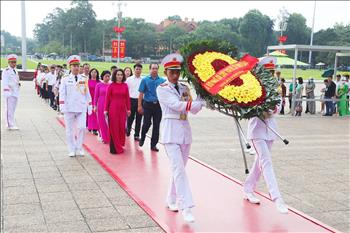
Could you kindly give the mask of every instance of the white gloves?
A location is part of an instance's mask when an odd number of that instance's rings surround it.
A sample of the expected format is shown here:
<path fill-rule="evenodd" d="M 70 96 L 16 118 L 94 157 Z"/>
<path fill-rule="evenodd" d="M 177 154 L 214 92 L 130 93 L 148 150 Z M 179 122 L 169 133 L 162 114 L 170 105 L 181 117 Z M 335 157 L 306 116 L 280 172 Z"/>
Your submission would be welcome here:
<path fill-rule="evenodd" d="M 198 94 L 195 100 L 196 102 L 200 102 L 202 106 L 206 106 L 206 101 L 199 95 Z"/>

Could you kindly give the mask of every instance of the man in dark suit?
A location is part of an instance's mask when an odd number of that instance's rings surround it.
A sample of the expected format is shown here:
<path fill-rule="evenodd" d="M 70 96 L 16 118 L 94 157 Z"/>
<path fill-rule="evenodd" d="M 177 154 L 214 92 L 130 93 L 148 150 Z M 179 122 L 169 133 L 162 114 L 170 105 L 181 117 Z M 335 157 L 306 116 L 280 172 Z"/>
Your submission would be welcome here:
<path fill-rule="evenodd" d="M 332 80 L 332 76 L 330 76 L 326 79 L 328 79 L 328 83 L 327 88 L 325 92 L 325 97 L 326 103 L 325 101 L 326 107 L 326 114 L 322 115 L 325 116 L 332 116 L 334 111 L 333 110 L 334 104 L 333 106 L 333 101 L 332 101 L 335 95 L 336 89 L 336 85 Z"/>

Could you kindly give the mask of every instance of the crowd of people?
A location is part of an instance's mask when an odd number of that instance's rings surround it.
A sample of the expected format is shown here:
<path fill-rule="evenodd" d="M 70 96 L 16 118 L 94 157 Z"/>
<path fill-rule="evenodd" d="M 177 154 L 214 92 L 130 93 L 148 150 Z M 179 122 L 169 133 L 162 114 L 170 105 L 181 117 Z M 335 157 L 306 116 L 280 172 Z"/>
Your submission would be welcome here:
<path fill-rule="evenodd" d="M 329 72 L 324 74 L 328 77 L 324 81 L 324 86 L 321 90 L 321 92 L 318 100 L 316 97 L 315 92 L 316 85 L 313 77 L 310 77 L 305 84 L 302 77 L 298 77 L 295 83 L 291 82 L 288 88 L 288 97 L 287 94 L 287 88 L 285 84 L 285 79 L 281 77 L 281 71 L 277 71 L 275 75 L 279 82 L 278 91 L 282 100 L 282 104 L 280 112 L 281 116 L 285 114 L 286 99 L 288 98 L 289 104 L 289 109 L 292 109 L 292 103 L 293 95 L 295 99 L 293 116 L 301 116 L 302 112 L 308 113 L 312 115 L 316 114 L 316 101 L 319 100 L 321 105 L 321 110 L 318 112 L 324 116 L 331 116 L 334 114 L 340 116 L 345 116 L 350 115 L 349 103 L 350 93 L 350 85 L 349 74 L 341 75 L 340 74 L 336 75 L 336 82 L 333 81 L 333 73 Z M 303 104 L 304 100 L 306 102 L 304 111 Z M 294 86 L 295 88 L 295 94 L 294 91 Z"/>
<path fill-rule="evenodd" d="M 89 132 L 97 136 L 97 139 L 103 143 L 110 144 L 110 152 L 113 154 L 123 153 L 123 148 L 125 144 L 125 136 L 130 136 L 131 130 L 135 121 L 134 140 L 139 141 L 140 146 L 143 146 L 148 131 L 151 125 L 153 125 L 152 131 L 151 146 L 151 151 L 159 151 L 157 144 L 159 140 L 159 129 L 162 113 L 156 93 L 156 88 L 167 80 L 160 77 L 158 73 L 159 64 L 150 64 L 150 75 L 143 77 L 142 72 L 143 66 L 139 62 L 132 67 L 127 67 L 123 69 L 113 66 L 109 70 L 105 70 L 100 74 L 96 68 L 91 68 L 89 63 L 85 63 L 79 66 L 79 73 L 88 79 L 87 86 L 90 94 L 92 106 L 92 113 L 86 117 L 86 126 Z M 61 82 L 64 76 L 67 76 L 72 72 L 68 69 L 66 64 L 49 66 L 39 63 L 34 73 L 34 81 L 37 94 L 49 104 L 51 108 L 61 113 L 59 100 L 62 86 Z"/>
<path fill-rule="evenodd" d="M 157 147 L 160 135 L 160 121 L 164 122 L 161 139 L 170 161 L 173 177 L 167 197 L 167 204 L 170 211 L 176 211 L 181 210 L 184 220 L 188 222 L 193 222 L 194 218 L 191 212 L 193 205 L 192 197 L 189 188 L 185 168 L 190 153 L 191 137 L 191 131 L 187 116 L 189 112 L 196 114 L 206 103 L 198 97 L 192 101 L 189 88 L 185 85 L 178 82 L 180 75 L 182 57 L 177 54 L 172 54 L 163 59 L 162 65 L 164 66 L 166 79 L 158 75 L 159 64 L 149 64 L 150 74 L 144 77 L 141 76 L 143 67 L 140 63 L 135 64 L 133 68 L 127 67 L 123 69 L 113 66 L 108 70 L 104 70 L 100 75 L 97 69 L 93 68 L 87 63 L 80 66 L 80 57 L 74 54 L 68 58 L 69 70 L 62 66 L 50 66 L 50 73 L 47 66 L 39 64 L 35 74 L 35 87 L 38 95 L 46 101 L 50 102 L 50 106 L 64 115 L 69 156 L 84 155 L 82 147 L 84 140 L 86 128 L 102 142 L 109 145 L 111 154 L 119 154 L 124 152 L 126 139 L 131 133 L 131 129 L 135 120 L 134 140 L 138 141 L 140 148 L 144 144 L 147 132 L 152 124 L 152 135 L 150 145 L 152 151 L 160 151 Z"/>
<path fill-rule="evenodd" d="M 130 137 L 132 124 L 135 120 L 134 140 L 138 142 L 140 147 L 144 145 L 146 134 L 152 124 L 152 135 L 150 145 L 151 151 L 160 151 L 157 147 L 159 136 L 169 160 L 172 175 L 167 194 L 166 201 L 169 211 L 181 211 L 185 222 L 194 222 L 194 217 L 191 210 L 194 206 L 191 190 L 185 168 L 189 157 L 192 140 L 191 128 L 188 119 L 188 113 L 197 114 L 207 103 L 198 95 L 194 101 L 188 86 L 179 82 L 180 72 L 183 59 L 180 54 L 170 54 L 163 59 L 165 79 L 158 75 L 159 64 L 149 64 L 149 75 L 141 77 L 143 67 L 141 63 L 134 64 L 133 69 L 129 67 L 122 69 L 114 66 L 109 70 L 104 70 L 100 75 L 98 70 L 90 67 L 88 63 L 80 65 L 80 56 L 73 55 L 68 58 L 69 70 L 64 66 L 55 65 L 47 66 L 39 64 L 34 77 L 36 93 L 47 102 L 54 109 L 64 114 L 68 152 L 68 157 L 85 156 L 82 146 L 84 141 L 86 128 L 102 142 L 109 145 L 111 155 L 123 153 L 125 149 L 126 137 Z M 279 105 L 273 110 L 264 113 L 264 121 L 257 117 L 251 118 L 248 123 L 247 139 L 251 141 L 256 151 L 254 163 L 243 185 L 244 198 L 253 204 L 259 204 L 260 200 L 254 193 L 259 178 L 263 175 L 267 184 L 271 198 L 275 202 L 277 210 L 283 214 L 288 213 L 288 209 L 284 202 L 278 186 L 271 162 L 271 149 L 273 141 L 277 139 L 277 124 L 273 115 L 279 111 Z M 9 66 L 5 71 L 3 88 L 7 99 L 12 98 L 17 101 L 16 93 L 19 89 L 19 79 L 15 67 L 17 56 L 8 56 Z M 8 116 L 12 114 L 11 102 L 7 101 Z M 286 97 L 286 88 L 280 85 L 281 93 Z M 297 86 L 298 93 L 301 97 L 302 87 Z M 14 129 L 11 122 L 8 117 L 8 125 Z M 298 79 L 298 84 L 302 84 L 302 79 Z M 160 121 L 163 125 L 160 130 Z M 260 64 L 266 66 L 261 60 Z M 281 78 L 281 84 L 285 81 Z"/>

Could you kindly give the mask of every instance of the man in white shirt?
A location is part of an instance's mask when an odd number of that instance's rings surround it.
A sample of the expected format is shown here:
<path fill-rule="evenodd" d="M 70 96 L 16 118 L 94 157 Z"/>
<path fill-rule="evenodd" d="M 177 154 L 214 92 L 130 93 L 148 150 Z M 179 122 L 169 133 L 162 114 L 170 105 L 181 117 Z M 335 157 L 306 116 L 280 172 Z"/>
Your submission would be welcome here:
<path fill-rule="evenodd" d="M 48 96 L 50 100 L 50 107 L 54 108 L 55 104 L 54 103 L 54 99 L 53 86 L 55 85 L 57 76 L 55 72 L 55 66 L 53 65 L 51 65 L 50 70 L 50 72 L 46 74 L 45 78 L 47 82 L 47 86 Z"/>
<path fill-rule="evenodd" d="M 141 125 L 142 115 L 138 113 L 137 108 L 138 107 L 139 87 L 142 79 L 141 75 L 142 71 L 142 64 L 138 63 L 134 65 L 134 75 L 130 77 L 126 80 L 127 86 L 128 84 L 130 98 L 131 106 L 131 114 L 128 118 L 127 123 L 127 136 L 130 136 L 131 128 L 136 115 L 134 139 L 139 142 L 139 136 Z"/>

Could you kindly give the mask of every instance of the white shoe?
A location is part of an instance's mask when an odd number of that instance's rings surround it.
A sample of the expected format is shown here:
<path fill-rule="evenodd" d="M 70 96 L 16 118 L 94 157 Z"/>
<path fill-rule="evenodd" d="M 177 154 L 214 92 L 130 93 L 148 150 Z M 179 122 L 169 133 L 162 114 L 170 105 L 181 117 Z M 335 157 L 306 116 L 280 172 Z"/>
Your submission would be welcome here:
<path fill-rule="evenodd" d="M 9 127 L 9 130 L 18 130 L 20 129 L 16 126 L 11 126 L 13 127 Z"/>
<path fill-rule="evenodd" d="M 167 206 L 170 211 L 177 212 L 178 211 L 178 207 L 177 204 L 169 204 L 169 202 Z"/>
<path fill-rule="evenodd" d="M 190 208 L 187 208 L 182 210 L 183 219 L 187 222 L 193 222 L 195 221 L 194 216 L 193 216 Z"/>
<path fill-rule="evenodd" d="M 251 155 L 255 155 L 256 154 L 254 149 L 252 148 L 249 149 L 245 148 L 244 150 L 245 152 L 250 154 Z"/>
<path fill-rule="evenodd" d="M 275 201 L 276 207 L 279 212 L 283 214 L 287 214 L 288 213 L 288 209 L 284 202 L 282 198 L 277 198 Z"/>
<path fill-rule="evenodd" d="M 76 153 L 76 155 L 83 156 L 85 155 L 84 150 L 78 150 Z"/>
<path fill-rule="evenodd" d="M 259 204 L 260 202 L 260 200 L 253 194 L 255 193 L 245 193 L 245 195 L 244 199 L 248 200 L 250 203 L 255 204 Z"/>
<path fill-rule="evenodd" d="M 70 157 L 74 157 L 75 155 L 75 153 L 73 152 L 69 152 L 68 156 Z"/>
<path fill-rule="evenodd" d="M 100 142 L 102 142 L 102 138 L 99 136 L 97 136 L 97 140 Z"/>
<path fill-rule="evenodd" d="M 250 156 L 251 155 L 255 155 L 256 153 L 254 149 L 252 147 L 249 151 Z"/>

